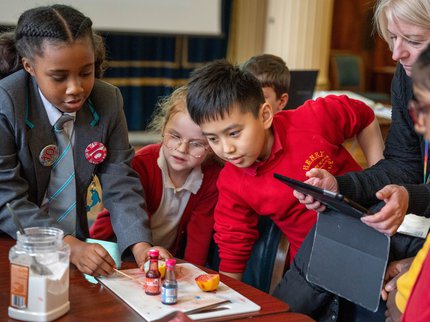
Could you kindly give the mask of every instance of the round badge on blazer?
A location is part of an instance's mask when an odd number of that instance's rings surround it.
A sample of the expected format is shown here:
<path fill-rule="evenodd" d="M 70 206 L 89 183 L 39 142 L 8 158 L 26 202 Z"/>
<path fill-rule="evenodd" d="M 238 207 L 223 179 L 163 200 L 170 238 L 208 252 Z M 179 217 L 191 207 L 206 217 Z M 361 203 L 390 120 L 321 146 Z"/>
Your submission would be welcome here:
<path fill-rule="evenodd" d="M 85 152 L 85 156 L 88 161 L 93 164 L 98 164 L 102 163 L 105 159 L 107 155 L 107 150 L 103 143 L 99 142 L 92 142 L 86 147 Z"/>
<path fill-rule="evenodd" d="M 58 145 L 51 144 L 46 146 L 40 151 L 39 158 L 40 163 L 44 166 L 52 166 L 58 158 L 59 156 L 59 150 L 57 146 Z"/>

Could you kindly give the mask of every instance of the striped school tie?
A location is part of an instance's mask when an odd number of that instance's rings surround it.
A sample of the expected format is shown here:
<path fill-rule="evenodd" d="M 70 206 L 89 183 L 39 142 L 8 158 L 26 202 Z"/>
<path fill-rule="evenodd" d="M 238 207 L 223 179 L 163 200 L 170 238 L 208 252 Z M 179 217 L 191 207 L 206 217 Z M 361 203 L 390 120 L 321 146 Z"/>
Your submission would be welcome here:
<path fill-rule="evenodd" d="M 47 195 L 49 207 L 49 214 L 59 222 L 62 229 L 68 234 L 75 234 L 76 226 L 76 188 L 75 173 L 73 155 L 73 151 L 69 137 L 67 133 L 64 129 L 64 123 L 74 120 L 72 115 L 63 114 L 55 124 L 53 128 L 56 136 L 59 150 L 59 157 L 52 166 L 50 182 L 48 188 Z"/>

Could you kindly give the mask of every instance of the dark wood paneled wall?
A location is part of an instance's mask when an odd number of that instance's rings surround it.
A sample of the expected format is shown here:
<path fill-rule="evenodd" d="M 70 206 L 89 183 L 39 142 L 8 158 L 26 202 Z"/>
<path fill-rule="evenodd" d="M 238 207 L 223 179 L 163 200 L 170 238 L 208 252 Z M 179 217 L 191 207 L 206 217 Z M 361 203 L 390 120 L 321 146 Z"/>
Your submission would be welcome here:
<path fill-rule="evenodd" d="M 385 41 L 376 34 L 373 30 L 373 9 L 375 4 L 375 0 L 335 0 L 334 5 L 332 35 L 331 50 L 337 50 L 348 51 L 362 55 L 365 67 L 366 87 L 367 91 L 377 91 L 389 93 L 392 74 L 395 64 L 391 58 L 391 53 Z"/>

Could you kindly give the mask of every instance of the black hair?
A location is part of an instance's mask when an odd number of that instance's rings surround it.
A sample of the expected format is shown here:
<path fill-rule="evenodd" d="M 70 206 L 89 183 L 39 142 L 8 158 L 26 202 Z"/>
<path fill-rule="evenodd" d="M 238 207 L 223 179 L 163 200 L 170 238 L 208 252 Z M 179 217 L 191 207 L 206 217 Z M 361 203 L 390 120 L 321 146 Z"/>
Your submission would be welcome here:
<path fill-rule="evenodd" d="M 78 10 L 66 5 L 55 4 L 51 6 L 43 6 L 30 9 L 21 14 L 14 32 L 3 33 L 0 37 L 1 68 L 0 72 L 2 77 L 12 73 L 18 69 L 22 68 L 22 64 L 21 60 L 23 56 L 31 61 L 37 56 L 43 56 L 43 47 L 45 40 L 54 43 L 72 43 L 76 40 L 88 37 L 91 41 L 95 54 L 95 76 L 100 78 L 104 70 L 104 63 L 105 51 L 103 41 L 100 41 L 100 36 L 95 36 L 92 30 L 92 21 Z"/>
<path fill-rule="evenodd" d="M 225 60 L 217 60 L 192 71 L 188 85 L 187 106 L 190 116 L 196 124 L 201 124 L 205 122 L 225 118 L 233 108 L 237 108 L 244 113 L 251 112 L 257 119 L 261 105 L 265 102 L 260 82 L 251 74 L 242 70 Z"/>
<path fill-rule="evenodd" d="M 285 93 L 289 93 L 290 81 L 291 77 L 290 72 L 284 60 L 277 56 L 270 54 L 260 54 L 262 55 L 257 55 L 250 58 L 241 65 L 242 70 L 252 73 L 260 82 L 262 87 L 269 87 L 273 88 L 278 99 Z"/>
<path fill-rule="evenodd" d="M 425 89 L 430 91 L 430 43 L 420 54 L 414 64 L 412 68 L 412 78 L 414 85 L 425 88 Z"/>
<path fill-rule="evenodd" d="M 4 32 L 0 37 L 0 79 L 5 77 L 10 74 L 13 73 L 22 68 L 21 59 L 16 49 L 15 44 L 15 36 L 13 32 Z"/>

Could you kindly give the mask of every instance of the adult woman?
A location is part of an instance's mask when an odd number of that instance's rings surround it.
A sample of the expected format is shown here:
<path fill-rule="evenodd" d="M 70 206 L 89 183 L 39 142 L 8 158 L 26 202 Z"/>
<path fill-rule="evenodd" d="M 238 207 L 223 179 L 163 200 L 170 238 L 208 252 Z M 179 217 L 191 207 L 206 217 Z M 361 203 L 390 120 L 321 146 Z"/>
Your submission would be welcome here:
<path fill-rule="evenodd" d="M 415 133 L 414 126 L 407 109 L 408 102 L 412 97 L 411 66 L 430 41 L 430 2 L 426 0 L 409 1 L 405 0 L 377 0 L 374 18 L 379 33 L 389 44 L 393 58 L 398 64 L 392 83 L 392 124 L 386 142 L 383 160 L 362 172 L 356 172 L 335 178 L 324 170 L 313 169 L 307 173 L 310 183 L 333 191 L 337 191 L 364 205 L 372 205 L 383 199 L 386 203 L 376 214 L 362 219 L 364 223 L 385 234 L 394 235 L 408 210 L 420 214 L 426 214 L 430 193 L 422 183 L 422 169 L 428 169 L 424 164 L 424 157 L 427 146 L 422 136 Z M 305 279 L 314 233 L 311 231 L 296 256 L 291 269 L 285 274 L 284 279 L 275 291 L 274 295 L 287 302 L 292 310 L 308 314 L 319 320 L 336 320 L 339 316 L 339 303 L 338 298 L 322 289 L 308 283 Z M 391 252 L 391 259 L 401 259 L 415 255 L 422 245 L 423 240 L 395 234 L 392 239 Z M 362 318 L 367 321 L 374 320 L 385 320 L 384 316 L 351 307 L 350 303 L 346 303 L 350 315 L 342 317 L 350 321 Z M 325 208 L 311 197 L 294 192 L 295 196 L 310 209 L 321 211 Z M 391 184 L 402 184 L 402 186 L 395 186 Z M 380 313 L 385 309 L 381 306 Z"/>
<path fill-rule="evenodd" d="M 415 213 L 424 213 L 429 211 L 425 200 L 429 198 L 428 192 L 417 186 L 408 185 L 423 182 L 422 174 L 426 147 L 423 137 L 414 131 L 414 126 L 407 109 L 408 102 L 412 97 L 411 69 L 414 62 L 430 41 L 430 2 L 425 0 L 419 0 L 411 2 L 406 0 L 379 0 L 376 6 L 374 18 L 379 33 L 386 41 L 392 51 L 392 57 L 398 64 L 392 83 L 392 124 L 386 142 L 384 153 L 385 158 L 372 167 L 362 172 L 349 173 L 335 178 L 325 171 L 316 169 L 309 171 L 309 183 L 335 191 L 339 192 L 362 204 L 373 204 L 380 200 L 391 200 L 374 216 L 363 218 L 363 222 L 383 233 L 393 235 L 402 222 L 408 207 L 408 198 L 406 191 L 417 200 L 413 203 Z M 309 208 L 320 211 L 324 208 L 309 197 L 305 198 L 302 194 L 295 192 L 296 197 Z M 377 193 L 381 189 L 387 185 L 396 183 L 406 184 L 405 188 L 402 192 L 388 187 Z M 424 173 L 425 179 L 426 182 L 428 174 Z"/>

